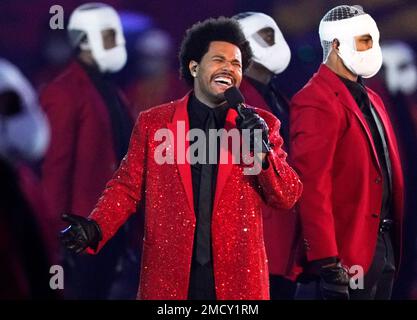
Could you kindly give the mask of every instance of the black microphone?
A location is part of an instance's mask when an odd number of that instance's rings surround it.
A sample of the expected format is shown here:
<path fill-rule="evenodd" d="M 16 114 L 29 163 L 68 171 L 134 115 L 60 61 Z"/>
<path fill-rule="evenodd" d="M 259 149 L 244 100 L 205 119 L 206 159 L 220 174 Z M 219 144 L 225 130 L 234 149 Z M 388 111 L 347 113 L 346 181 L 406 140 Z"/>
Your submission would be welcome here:
<path fill-rule="evenodd" d="M 236 108 L 237 111 L 239 115 L 242 119 L 246 119 L 242 112 L 242 109 L 246 107 L 244 103 L 244 98 L 242 94 L 238 88 L 234 86 L 225 90 L 224 95 L 229 107 Z M 262 140 L 263 148 L 264 152 L 269 152 L 271 149 L 268 143 L 264 140 Z"/>
<path fill-rule="evenodd" d="M 242 108 L 245 108 L 244 102 L 244 98 L 242 94 L 238 88 L 234 86 L 229 88 L 224 92 L 224 94 L 225 98 L 229 106 L 236 109 L 240 117 L 243 119 L 245 118 L 242 112 Z"/>

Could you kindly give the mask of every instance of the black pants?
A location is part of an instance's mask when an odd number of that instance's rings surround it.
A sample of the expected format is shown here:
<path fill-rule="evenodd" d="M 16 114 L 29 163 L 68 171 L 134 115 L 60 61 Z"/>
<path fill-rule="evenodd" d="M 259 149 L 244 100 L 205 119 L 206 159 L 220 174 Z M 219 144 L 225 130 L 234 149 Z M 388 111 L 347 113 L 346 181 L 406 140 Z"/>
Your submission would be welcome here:
<path fill-rule="evenodd" d="M 295 295 L 297 286 L 296 282 L 287 279 L 281 276 L 271 274 L 269 275 L 270 281 L 270 296 L 271 300 L 293 300 Z"/>
<path fill-rule="evenodd" d="M 378 236 L 374 256 L 370 267 L 363 280 L 364 285 L 363 289 L 349 289 L 350 300 L 389 300 L 391 297 L 395 273 L 395 260 L 391 237 L 389 233 L 379 233 Z M 299 284 L 296 294 L 296 299 L 322 299 L 318 280 L 307 284 Z"/>
<path fill-rule="evenodd" d="M 64 255 L 64 274 L 65 284 L 64 295 L 66 299 L 85 300 L 130 299 L 135 299 L 139 280 L 138 274 L 139 260 L 135 267 L 126 269 L 126 265 L 123 260 L 127 252 L 126 243 L 126 234 L 122 228 L 103 248 L 97 255 L 89 255 L 85 254 L 77 255 L 65 250 Z M 122 281 L 124 286 L 122 295 L 113 293 L 113 290 L 119 288 Z M 126 282 L 123 278 L 129 277 L 129 286 L 125 286 Z"/>
<path fill-rule="evenodd" d="M 191 267 L 190 277 L 190 281 L 188 295 L 188 300 L 216 300 L 215 287 L 213 266 L 212 260 L 203 266 L 202 266 L 197 262 L 193 259 Z"/>
<path fill-rule="evenodd" d="M 385 233 L 383 234 L 379 234 L 377 241 L 374 257 L 371 265 L 364 277 L 364 288 L 360 289 L 350 290 L 350 296 L 351 300 L 389 300 L 391 297 L 395 273 L 395 259 L 390 233 Z"/>

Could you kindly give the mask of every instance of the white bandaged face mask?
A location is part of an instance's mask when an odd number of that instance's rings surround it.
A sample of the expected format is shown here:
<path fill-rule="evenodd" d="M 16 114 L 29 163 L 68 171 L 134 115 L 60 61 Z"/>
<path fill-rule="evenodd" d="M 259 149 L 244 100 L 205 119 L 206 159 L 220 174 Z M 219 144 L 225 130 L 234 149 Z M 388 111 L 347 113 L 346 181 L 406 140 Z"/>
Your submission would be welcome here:
<path fill-rule="evenodd" d="M 116 72 L 123 68 L 127 60 L 127 54 L 125 46 L 125 40 L 120 19 L 116 11 L 110 6 L 102 4 L 96 4 L 95 8 L 91 3 L 81 6 L 74 11 L 70 17 L 68 26 L 68 30 L 81 31 L 85 33 L 89 43 L 81 43 L 81 49 L 86 50 L 91 50 L 92 55 L 98 66 L 101 72 Z M 104 48 L 102 30 L 112 30 L 115 34 L 115 47 L 108 49 Z"/>
<path fill-rule="evenodd" d="M 284 71 L 287 67 L 291 58 L 291 51 L 280 30 L 274 20 L 269 16 L 262 13 L 254 12 L 243 18 L 239 18 L 238 21 L 246 38 L 250 44 L 253 54 L 252 60 L 262 65 L 275 74 L 278 74 Z M 257 32 L 270 27 L 273 31 L 274 37 L 274 42 L 272 45 L 268 45 Z"/>
<path fill-rule="evenodd" d="M 351 72 L 364 78 L 369 78 L 374 76 L 380 69 L 382 65 L 382 53 L 380 48 L 378 44 L 373 44 L 372 48 L 364 51 L 358 51 L 350 46 L 345 44 L 345 42 L 340 44 L 338 54 L 343 61 L 344 64 Z"/>
<path fill-rule="evenodd" d="M 50 130 L 48 122 L 39 105 L 36 94 L 33 88 L 20 71 L 13 65 L 6 60 L 0 59 L 0 95 L 9 94 L 15 96 L 17 99 L 12 99 L 13 103 L 6 103 L 4 99 L 1 103 L 3 103 L 2 107 L 10 106 L 17 111 L 10 115 L 0 114 L 0 156 L 12 162 L 16 160 L 35 161 L 41 159 L 47 149 L 50 139 Z"/>
<path fill-rule="evenodd" d="M 336 39 L 339 41 L 338 55 L 342 60 L 344 65 L 353 73 L 364 78 L 369 78 L 375 75 L 380 69 L 382 65 L 382 54 L 379 42 L 379 31 L 374 20 L 367 14 L 364 14 L 350 18 L 334 21 L 321 21 L 319 29 L 319 33 L 321 41 L 326 41 L 331 42 Z M 372 38 L 372 48 L 364 51 L 358 51 L 356 47 L 355 37 L 363 35 L 370 35 Z"/>

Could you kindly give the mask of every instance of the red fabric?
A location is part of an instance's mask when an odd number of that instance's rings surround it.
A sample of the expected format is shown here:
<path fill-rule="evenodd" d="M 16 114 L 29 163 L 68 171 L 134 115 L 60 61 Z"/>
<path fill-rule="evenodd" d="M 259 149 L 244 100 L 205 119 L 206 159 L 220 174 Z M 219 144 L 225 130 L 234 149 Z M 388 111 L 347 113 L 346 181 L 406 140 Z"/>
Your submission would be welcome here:
<path fill-rule="evenodd" d="M 19 176 L 20 187 L 27 201 L 35 216 L 35 219 L 39 227 L 39 232 L 43 238 L 42 239 L 46 246 L 47 254 L 51 264 L 58 264 L 60 260 L 59 254 L 58 235 L 57 233 L 52 233 L 51 226 L 57 218 L 52 213 L 50 208 L 46 200 L 47 198 L 40 181 L 30 168 L 24 165 L 18 165 L 17 169 Z"/>
<path fill-rule="evenodd" d="M 184 124 L 186 133 L 189 127 L 187 111 L 188 95 L 182 99 L 157 107 L 141 113 L 134 128 L 128 153 L 113 178 L 108 184 L 96 208 L 90 217 L 98 222 L 103 234 L 103 239 L 99 245 L 99 249 L 113 236 L 116 231 L 134 211 L 139 201 L 145 201 L 145 232 L 140 286 L 138 295 L 139 299 L 187 299 L 190 266 L 192 254 L 195 225 L 191 171 L 189 164 L 177 164 L 180 157 L 184 157 L 188 141 L 183 145 L 185 138 L 177 128 L 178 123 Z M 288 208 L 293 206 L 299 197 L 302 187 L 297 175 L 285 162 L 286 154 L 281 150 L 282 140 L 279 135 L 279 121 L 266 111 L 258 110 L 259 114 L 266 120 L 271 130 L 270 139 L 274 146 L 273 151 L 268 155 L 269 167 L 256 176 L 243 175 L 243 166 L 231 163 L 231 152 L 222 147 L 221 155 L 228 157 L 228 164 L 220 164 L 216 187 L 212 223 L 213 259 L 217 299 L 269 299 L 268 271 L 263 239 L 261 211 L 261 202 L 264 197 L 271 206 Z M 154 139 L 155 131 L 166 127 L 173 133 L 166 143 L 175 158 L 175 164 L 157 164 L 154 158 L 155 149 L 162 143 Z M 227 115 L 225 129 L 235 128 L 236 111 L 231 108 Z"/>
<path fill-rule="evenodd" d="M 8 197 L 3 198 L 0 205 L 0 285 L 0 299 L 18 299 L 47 298 L 33 296 L 34 292 L 39 294 L 41 287 L 32 287 L 31 276 L 36 276 L 43 277 L 49 273 L 49 266 L 59 261 L 55 255 L 57 251 L 55 246 L 58 242 L 50 238 L 49 226 L 50 216 L 48 209 L 45 203 L 42 190 L 39 185 L 39 181 L 30 168 L 23 164 L 19 163 L 14 169 L 6 169 L 16 171 L 15 181 L 10 181 L 10 176 L 1 176 L 7 181 L 9 186 L 15 184 L 19 188 L 13 191 L 18 193 L 18 197 L 12 200 Z M 24 227 L 33 228 L 37 230 L 30 229 L 33 233 L 40 236 L 39 240 L 44 247 L 33 246 L 30 250 L 35 250 L 36 254 L 39 255 L 39 262 L 44 263 L 42 271 L 38 269 L 34 270 L 26 268 L 29 265 L 38 265 L 33 261 L 27 261 L 29 258 L 22 249 L 21 244 L 25 242 L 25 237 L 17 239 L 19 235 L 14 232 L 16 228 L 23 228 L 24 231 L 30 230 Z M 19 208 L 11 201 L 15 201 L 20 198 L 23 202 Z M 20 219 L 15 221 L 9 217 L 12 213 Z M 20 211 L 8 212 L 10 207 Z M 25 224 L 25 226 L 16 226 L 15 223 Z M 47 261 L 43 261 L 45 252 Z M 31 245 L 31 243 L 26 243 L 26 245 Z"/>
<path fill-rule="evenodd" d="M 51 206 L 52 211 L 56 218 L 54 227 L 55 233 L 66 225 L 59 218 L 64 213 L 73 213 L 86 216 L 90 213 L 98 199 L 106 183 L 111 177 L 117 167 L 117 161 L 114 147 L 110 117 L 103 100 L 86 73 L 76 61 L 69 65 L 67 69 L 45 88 L 41 95 L 41 104 L 48 117 L 51 128 L 51 144 L 43 162 L 42 173 L 42 183 L 47 193 Z"/>
<path fill-rule="evenodd" d="M 382 195 L 382 176 L 371 134 L 363 115 L 350 93 L 338 76 L 323 64 L 318 71 L 300 92 L 295 95 L 292 101 L 290 110 L 291 128 L 290 137 L 291 163 L 299 174 L 304 186 L 304 191 L 299 203 L 299 208 L 304 240 L 304 251 L 309 261 L 338 255 L 346 266 L 359 265 L 367 271 L 373 258 L 377 236 Z M 403 202 L 403 180 L 397 144 L 391 124 L 382 101 L 376 93 L 367 88 L 371 101 L 380 117 L 385 128 L 392 166 L 393 186 L 393 205 L 395 221 L 395 238 L 396 260 L 399 265 L 401 246 L 401 237 Z"/>
<path fill-rule="evenodd" d="M 243 78 L 239 88 L 245 99 L 245 103 L 252 106 L 256 106 L 258 108 L 271 112 L 271 110 L 262 96 L 250 82 L 245 78 Z"/>
<path fill-rule="evenodd" d="M 294 248 L 293 248 L 297 222 L 297 216 L 294 210 L 274 209 L 268 206 L 264 205 L 262 209 L 263 213 L 263 221 L 265 245 L 268 261 L 269 270 L 270 274 L 279 275 L 287 275 L 293 259 Z M 244 78 L 240 86 L 240 90 L 245 98 L 245 103 L 252 106 L 256 106 L 270 112 L 271 111 L 263 97 L 249 81 Z M 289 142 L 284 140 L 284 150 L 286 149 L 285 145 Z"/>

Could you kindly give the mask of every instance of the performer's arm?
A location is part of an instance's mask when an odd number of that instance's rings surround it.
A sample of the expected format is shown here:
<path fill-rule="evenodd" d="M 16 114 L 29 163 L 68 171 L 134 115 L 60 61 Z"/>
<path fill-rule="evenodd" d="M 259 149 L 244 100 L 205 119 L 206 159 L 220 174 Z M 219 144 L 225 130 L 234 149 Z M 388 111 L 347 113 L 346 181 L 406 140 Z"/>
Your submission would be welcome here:
<path fill-rule="evenodd" d="M 263 191 L 265 202 L 272 207 L 283 208 L 292 208 L 299 198 L 302 192 L 303 186 L 298 176 L 286 161 L 287 154 L 282 150 L 283 140 L 279 134 L 280 123 L 278 119 L 274 118 L 272 123 L 270 123 L 269 138 L 271 150 L 264 156 L 263 163 L 263 170 L 258 174 L 258 179 Z"/>
<path fill-rule="evenodd" d="M 338 133 L 340 118 L 324 104 L 310 105 L 298 104 L 293 102 L 291 106 L 290 139 L 291 163 L 303 182 L 303 192 L 298 205 L 307 258 L 308 261 L 338 256 L 338 251 L 334 227 L 332 199 L 332 169 L 339 131 Z"/>
<path fill-rule="evenodd" d="M 69 249 L 78 253 L 83 252 L 87 247 L 87 253 L 95 253 L 99 251 L 112 236 L 116 233 L 119 228 L 129 217 L 132 213 L 136 212 L 137 204 L 141 200 L 143 187 L 144 175 L 146 168 L 146 133 L 144 115 L 142 112 L 139 116 L 132 133 L 128 151 L 117 170 L 114 174 L 112 179 L 107 183 L 106 187 L 95 208 L 88 218 L 71 215 L 66 215 L 62 218 L 72 225 L 61 233 L 61 239 L 64 245 Z"/>
<path fill-rule="evenodd" d="M 107 183 L 106 187 L 95 208 L 89 217 L 97 223 L 102 233 L 102 239 L 98 246 L 98 250 L 116 233 L 119 228 L 129 217 L 132 213 L 136 212 L 138 202 L 142 199 L 143 191 L 144 174 L 146 171 L 146 163 L 145 159 L 147 150 L 146 145 L 147 133 L 145 123 L 145 116 L 142 112 L 137 120 L 132 133 L 128 150 L 119 167 L 114 174 L 112 179 Z"/>

